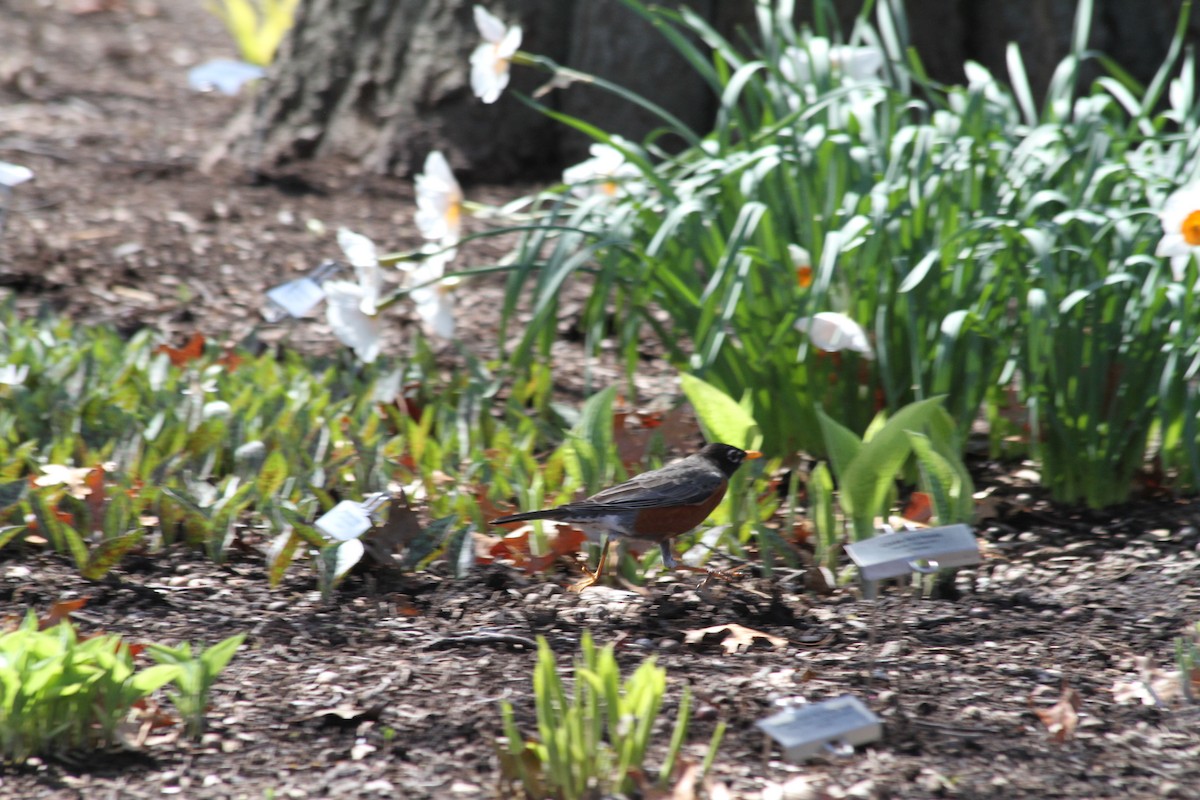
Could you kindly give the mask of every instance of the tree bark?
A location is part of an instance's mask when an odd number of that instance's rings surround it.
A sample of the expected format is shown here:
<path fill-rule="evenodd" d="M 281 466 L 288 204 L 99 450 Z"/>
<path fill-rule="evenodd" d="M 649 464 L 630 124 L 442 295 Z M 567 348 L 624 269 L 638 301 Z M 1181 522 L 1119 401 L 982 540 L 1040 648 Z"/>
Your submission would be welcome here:
<path fill-rule="evenodd" d="M 468 169 L 479 179 L 509 178 L 533 164 L 557 162 L 557 124 L 508 98 L 494 105 L 482 105 L 469 91 L 468 57 L 480 40 L 474 26 L 471 0 L 305 0 L 299 5 L 296 21 L 254 109 L 251 142 L 265 163 L 334 153 L 351 156 L 372 170 L 408 173 L 418 169 L 428 151 L 441 148 L 455 167 Z M 568 5 L 557 0 L 510 0 L 504 8 L 492 8 L 502 19 L 523 21 L 525 48 L 561 61 L 567 42 L 558 32 L 566 28 Z M 531 92 L 540 76 L 516 69 L 512 85 Z"/>

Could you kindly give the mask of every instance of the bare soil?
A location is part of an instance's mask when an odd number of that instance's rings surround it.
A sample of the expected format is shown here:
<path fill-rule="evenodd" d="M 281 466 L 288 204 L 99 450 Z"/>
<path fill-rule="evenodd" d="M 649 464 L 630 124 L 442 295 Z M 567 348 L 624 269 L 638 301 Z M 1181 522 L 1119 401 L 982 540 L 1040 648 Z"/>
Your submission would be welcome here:
<path fill-rule="evenodd" d="M 853 586 L 817 594 L 802 571 L 784 571 L 698 589 L 694 579 L 663 575 L 644 593 L 602 586 L 574 596 L 561 588 L 579 575 L 572 563 L 533 578 L 505 565 L 482 566 L 466 579 L 452 580 L 440 565 L 422 574 L 361 573 L 350 576 L 330 605 L 322 602 L 311 572 L 294 568 L 280 590 L 268 590 L 261 552 L 248 552 L 219 567 L 186 550 L 129 558 L 109 580 L 87 583 L 59 556 L 14 546 L 0 552 L 0 610 L 17 614 L 77 596 L 90 598 L 75 618 L 82 630 L 121 633 L 133 641 L 214 641 L 244 631 L 248 640 L 217 685 L 205 739 L 191 743 L 173 726 L 152 730 L 139 747 L 0 768 L 0 797 L 20 798 L 488 797 L 497 794 L 498 702 L 512 701 L 523 730 L 533 732 L 530 638 L 543 634 L 566 662 L 586 629 L 601 642 L 617 642 L 621 664 L 630 669 L 651 653 L 669 671 L 668 721 L 686 684 L 697 699 L 688 756 L 697 758 L 719 719 L 729 726 L 710 784 L 711 797 L 776 797 L 790 779 L 790 797 L 923 798 L 1200 797 L 1200 708 L 1166 696 L 1156 705 L 1121 701 L 1112 686 L 1139 678 L 1139 669 L 1173 669 L 1173 640 L 1200 618 L 1200 566 L 1196 502 L 1159 493 L 1101 513 L 1056 506 L 1004 465 L 977 463 L 979 487 L 995 487 L 996 513 L 978 527 L 987 558 L 979 568 L 960 572 L 954 599 L 929 600 L 896 590 L 867 602 Z M 0 159 L 31 166 L 38 178 L 18 190 L 0 249 L 0 293 L 12 293 L 25 313 L 47 307 L 89 324 L 113 324 L 128 332 L 148 326 L 177 342 L 194 331 L 236 342 L 248 334 L 313 353 L 336 346 L 320 318 L 267 327 L 258 316 L 263 290 L 337 254 L 330 232 L 345 224 L 396 250 L 417 243 L 409 181 L 364 174 L 349 164 L 322 160 L 263 175 L 229 163 L 203 173 L 198 163 L 243 101 L 188 91 L 186 68 L 234 52 L 223 30 L 199 2 L 135 0 L 0 0 Z M 822 699 L 856 693 L 885 721 L 883 739 L 844 758 L 824 757 L 801 766 L 785 765 L 754 725 L 788 698 Z M 462 291 L 464 339 L 495 348 L 500 285 L 479 280 Z M 687 632 L 733 622 L 783 639 L 729 653 L 716 638 L 687 642 Z M 1072 735 L 1059 742 L 1037 714 L 1054 706 L 1066 688 L 1079 694 L 1079 718 Z M 578 390 L 583 358 L 565 339 L 559 352 L 563 393 Z M 668 365 L 648 359 L 643 387 L 650 398 L 665 390 Z M 466 187 L 473 198 L 496 200 L 521 194 L 526 187 Z M 464 248 L 465 263 L 488 263 L 501 249 L 485 243 Z M 398 310 L 390 341 L 402 348 L 415 323 Z"/>

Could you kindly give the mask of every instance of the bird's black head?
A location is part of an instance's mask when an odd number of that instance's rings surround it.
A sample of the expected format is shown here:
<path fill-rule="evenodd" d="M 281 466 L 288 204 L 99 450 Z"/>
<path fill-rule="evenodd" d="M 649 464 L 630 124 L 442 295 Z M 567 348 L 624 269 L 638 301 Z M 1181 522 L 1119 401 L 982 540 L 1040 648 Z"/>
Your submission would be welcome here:
<path fill-rule="evenodd" d="M 709 443 L 698 453 L 717 465 L 726 475 L 731 476 L 745 460 L 760 458 L 762 454 L 758 451 L 748 451 L 729 445 L 721 443 Z"/>

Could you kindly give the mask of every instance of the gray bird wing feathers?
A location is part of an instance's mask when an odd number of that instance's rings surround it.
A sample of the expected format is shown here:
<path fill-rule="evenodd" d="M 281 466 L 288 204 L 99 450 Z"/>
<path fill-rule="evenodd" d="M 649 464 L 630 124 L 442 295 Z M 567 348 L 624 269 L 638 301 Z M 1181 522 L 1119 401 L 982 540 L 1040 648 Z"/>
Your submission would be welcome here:
<path fill-rule="evenodd" d="M 709 499 L 725 482 L 725 478 L 718 470 L 709 471 L 697 470 L 688 474 L 686 480 L 681 480 L 678 473 L 660 470 L 641 474 L 622 484 L 603 490 L 581 502 L 570 504 L 571 510 L 585 510 L 589 507 L 601 504 L 610 511 L 633 510 L 679 505 L 698 505 Z"/>

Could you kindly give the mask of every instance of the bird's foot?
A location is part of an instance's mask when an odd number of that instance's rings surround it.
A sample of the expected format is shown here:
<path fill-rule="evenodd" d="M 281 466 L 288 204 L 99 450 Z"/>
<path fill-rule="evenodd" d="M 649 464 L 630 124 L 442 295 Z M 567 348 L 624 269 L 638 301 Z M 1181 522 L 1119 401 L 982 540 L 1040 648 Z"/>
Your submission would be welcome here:
<path fill-rule="evenodd" d="M 700 587 L 707 586 L 711 580 L 716 579 L 728 582 L 733 581 L 742 577 L 742 573 L 745 567 L 741 566 L 725 571 L 701 567 L 695 567 L 687 565 L 676 564 L 674 568 L 678 570 L 704 574 L 706 578 L 701 582 Z"/>
<path fill-rule="evenodd" d="M 596 571 L 594 573 L 583 567 L 584 578 L 568 587 L 568 591 L 575 593 L 579 593 L 597 583 L 604 569 L 608 559 L 608 555 L 611 544 L 611 539 L 606 538 L 602 548 Z"/>

